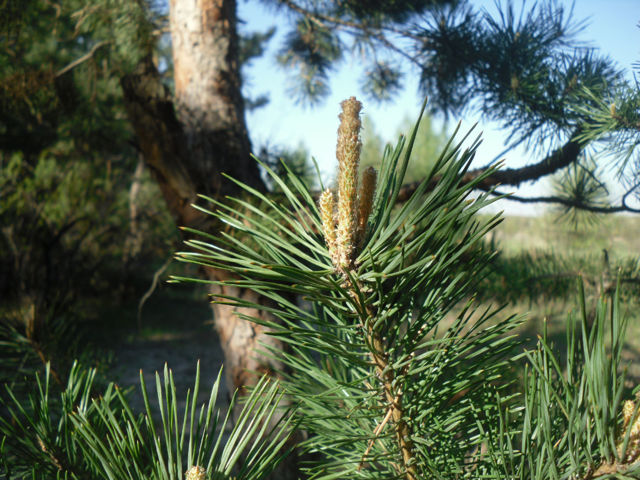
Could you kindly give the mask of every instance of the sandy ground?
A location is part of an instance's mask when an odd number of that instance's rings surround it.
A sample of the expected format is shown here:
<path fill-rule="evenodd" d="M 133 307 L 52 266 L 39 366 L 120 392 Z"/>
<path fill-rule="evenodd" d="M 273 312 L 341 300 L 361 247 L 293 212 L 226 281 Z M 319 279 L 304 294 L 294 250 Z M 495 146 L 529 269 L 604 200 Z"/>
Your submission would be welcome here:
<path fill-rule="evenodd" d="M 200 361 L 200 376 L 199 403 L 208 401 L 213 384 L 223 363 L 223 356 L 216 333 L 210 327 L 209 331 L 201 329 L 176 333 L 166 333 L 149 336 L 143 339 L 124 342 L 115 347 L 113 375 L 121 387 L 134 387 L 130 397 L 134 411 L 142 411 L 144 406 L 140 389 L 139 373 L 142 369 L 150 400 L 153 405 L 157 398 L 155 376 L 158 371 L 162 383 L 165 364 L 172 371 L 179 405 L 182 412 L 184 407 L 187 391 L 193 388 L 196 375 L 196 366 Z M 225 411 L 229 398 L 229 393 L 222 378 L 217 403 Z"/>

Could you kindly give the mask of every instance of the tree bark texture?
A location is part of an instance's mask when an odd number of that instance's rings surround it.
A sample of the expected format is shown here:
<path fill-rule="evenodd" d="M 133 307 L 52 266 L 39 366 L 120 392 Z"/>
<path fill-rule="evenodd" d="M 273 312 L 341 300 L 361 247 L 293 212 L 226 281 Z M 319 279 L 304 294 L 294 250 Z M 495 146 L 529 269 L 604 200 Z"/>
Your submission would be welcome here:
<path fill-rule="evenodd" d="M 242 97 L 238 57 L 238 44 L 236 10 L 235 0 L 170 0 L 170 25 L 172 38 L 175 90 L 175 105 L 190 157 L 188 165 L 190 177 L 200 180 L 196 186 L 198 193 L 220 195 L 234 194 L 237 188 L 220 174 L 224 172 L 256 188 L 264 189 L 256 163 L 250 157 L 251 149 L 244 116 L 244 102 Z"/>
<path fill-rule="evenodd" d="M 227 195 L 237 195 L 241 190 L 221 174 L 227 174 L 259 190 L 265 190 L 257 164 L 250 156 L 250 143 L 245 122 L 238 61 L 235 0 L 170 0 L 170 23 L 173 47 L 175 95 L 164 85 L 150 55 L 142 60 L 135 71 L 121 80 L 126 107 L 145 161 L 158 182 L 166 202 L 178 226 L 188 226 L 215 235 L 224 227 L 193 207 L 199 193 L 220 199 Z M 213 305 L 215 324 L 225 356 L 226 380 L 231 391 L 251 383 L 257 378 L 254 372 L 261 373 L 283 367 L 278 363 L 256 355 L 260 342 L 274 345 L 275 339 L 264 334 L 264 328 L 238 318 L 237 313 L 258 317 L 265 314 L 250 308 L 237 310 L 227 305 Z M 212 285 L 209 293 L 233 295 L 261 303 L 256 292 Z M 224 272 L 209 269 L 203 273 L 211 280 L 226 280 Z"/>

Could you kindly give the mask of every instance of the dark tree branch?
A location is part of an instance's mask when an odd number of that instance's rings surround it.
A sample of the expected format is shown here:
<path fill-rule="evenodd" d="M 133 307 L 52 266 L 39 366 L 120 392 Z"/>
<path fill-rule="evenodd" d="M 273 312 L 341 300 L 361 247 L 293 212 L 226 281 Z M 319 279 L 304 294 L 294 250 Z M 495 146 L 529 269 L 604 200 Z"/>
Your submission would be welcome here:
<path fill-rule="evenodd" d="M 479 188 L 498 196 L 503 196 L 510 200 L 522 203 L 546 203 L 562 205 L 568 207 L 596 213 L 617 213 L 621 212 L 640 213 L 640 209 L 628 205 L 628 197 L 640 187 L 640 181 L 631 186 L 622 197 L 620 205 L 606 206 L 589 204 L 578 200 L 559 196 L 548 196 L 526 197 L 501 192 L 495 187 L 509 185 L 517 187 L 523 182 L 538 180 L 576 162 L 582 150 L 582 144 L 576 140 L 577 133 L 564 146 L 557 150 L 541 161 L 535 164 L 515 169 L 498 170 L 481 182 Z M 398 201 L 405 202 L 414 193 L 421 182 L 413 182 L 403 186 L 398 196 Z M 486 171 L 488 167 L 484 167 L 470 171 L 463 176 L 463 183 L 471 182 Z M 438 179 L 434 178 L 433 183 L 437 183 Z"/>
<path fill-rule="evenodd" d="M 582 149 L 583 145 L 575 139 L 577 134 L 575 134 L 565 145 L 554 151 L 548 156 L 539 162 L 534 164 L 519 168 L 513 168 L 498 170 L 483 180 L 479 185 L 480 189 L 487 191 L 501 185 L 519 186 L 522 182 L 534 181 L 551 174 L 577 161 Z M 403 186 L 398 196 L 398 201 L 406 201 L 415 191 L 421 182 L 413 182 Z M 483 167 L 467 172 L 463 178 L 463 183 L 468 183 L 474 180 L 485 172 L 488 167 Z M 436 178 L 433 182 L 437 182 Z"/>
<path fill-rule="evenodd" d="M 354 22 L 326 14 L 322 14 L 318 12 L 313 12 L 297 4 L 292 0 L 280 0 L 284 5 L 308 18 L 315 23 L 326 28 L 326 23 L 330 23 L 369 33 L 372 27 L 364 21 L 360 21 Z M 415 35 L 406 30 L 399 29 L 388 26 L 373 26 L 374 30 L 385 31 L 418 41 L 424 41 L 421 37 Z"/>
<path fill-rule="evenodd" d="M 498 196 L 504 196 L 506 199 L 522 203 L 552 203 L 595 213 L 616 213 L 623 212 L 640 213 L 640 210 L 629 206 L 623 201 L 622 205 L 610 206 L 603 206 L 593 205 L 563 197 L 555 196 L 522 197 L 516 195 L 503 193 L 495 190 L 492 193 Z"/>
<path fill-rule="evenodd" d="M 522 182 L 534 181 L 551 174 L 576 162 L 579 156 L 582 151 L 583 145 L 576 140 L 577 134 L 576 132 L 567 143 L 539 162 L 523 167 L 498 170 L 483 182 L 481 188 L 488 189 L 500 185 L 506 185 L 519 186 Z M 469 181 L 474 179 L 486 171 L 486 167 L 468 172 L 465 177 L 469 176 Z"/>
<path fill-rule="evenodd" d="M 137 137 L 137 143 L 144 156 L 145 161 L 158 181 L 159 185 L 171 212 L 176 219 L 179 225 L 192 225 L 197 211 L 190 206 L 196 199 L 196 187 L 185 166 L 188 156 L 186 144 L 183 137 L 183 129 L 177 118 L 171 93 L 163 84 L 150 56 L 142 59 L 135 71 L 121 79 L 125 106 Z"/>
<path fill-rule="evenodd" d="M 578 200 L 565 197 L 555 196 L 524 197 L 511 194 L 506 194 L 494 189 L 492 193 L 499 196 L 504 196 L 510 200 L 522 203 L 553 203 L 576 209 L 597 213 L 617 213 L 621 212 L 640 213 L 640 209 L 629 206 L 627 200 L 630 195 L 636 192 L 640 185 L 640 181 L 630 187 L 622 196 L 620 205 L 609 206 L 589 204 Z"/>

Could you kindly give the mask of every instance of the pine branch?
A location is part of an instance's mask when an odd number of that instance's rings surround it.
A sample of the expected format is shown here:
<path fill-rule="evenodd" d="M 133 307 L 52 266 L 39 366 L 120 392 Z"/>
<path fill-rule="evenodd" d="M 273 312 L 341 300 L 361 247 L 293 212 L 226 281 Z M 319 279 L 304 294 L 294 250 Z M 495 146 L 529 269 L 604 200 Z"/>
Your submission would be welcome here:
<path fill-rule="evenodd" d="M 480 187 L 486 190 L 499 185 L 506 185 L 519 186 L 522 182 L 534 181 L 551 174 L 577 161 L 585 145 L 575 140 L 579 133 L 578 129 L 568 142 L 560 148 L 556 150 L 539 162 L 534 164 L 519 168 L 501 169 L 496 171 L 482 183 Z M 486 167 L 468 172 L 469 180 L 476 178 L 488 168 Z"/>
<path fill-rule="evenodd" d="M 360 152 L 361 148 L 360 133 L 361 124 L 359 115 L 362 104 L 353 97 L 343 102 L 337 143 L 338 175 L 337 222 L 333 220 L 332 212 L 334 208 L 331 197 L 324 197 L 320 204 L 323 221 L 323 230 L 326 242 L 330 249 L 335 247 L 336 251 L 332 256 L 335 268 L 344 277 L 344 286 L 353 303 L 353 308 L 358 316 L 363 336 L 383 392 L 386 404 L 380 405 L 382 411 L 387 411 L 385 417 L 374 431 L 373 436 L 360 464 L 360 469 L 373 443 L 390 418 L 395 429 L 396 439 L 402 458 L 402 463 L 395 467 L 398 475 L 410 480 L 417 480 L 417 474 L 411 429 L 405 419 L 406 415 L 402 401 L 403 397 L 401 384 L 398 380 L 398 369 L 394 366 L 386 344 L 379 329 L 373 327 L 379 323 L 377 309 L 366 301 L 365 297 L 360 294 L 365 288 L 357 279 L 354 260 L 358 255 L 364 229 L 371 213 L 376 177 L 375 171 L 364 175 L 363 188 L 358 197 L 358 183 Z"/>
<path fill-rule="evenodd" d="M 286 5 L 290 9 L 300 14 L 309 20 L 324 28 L 331 29 L 345 27 L 353 31 L 350 33 L 359 32 L 365 33 L 369 37 L 374 39 L 391 51 L 405 58 L 416 66 L 420 65 L 418 58 L 409 54 L 403 49 L 399 47 L 392 42 L 384 35 L 383 31 L 386 30 L 399 35 L 410 38 L 416 41 L 422 41 L 419 37 L 412 35 L 405 31 L 401 31 L 388 27 L 373 27 L 364 22 L 353 22 L 329 15 L 311 11 L 302 7 L 291 0 L 280 0 L 282 4 Z"/>
<path fill-rule="evenodd" d="M 557 204 L 572 208 L 595 213 L 602 213 L 606 214 L 627 212 L 634 213 L 640 213 L 640 209 L 631 207 L 623 199 L 621 205 L 609 206 L 601 206 L 588 204 L 568 198 L 557 196 L 524 197 L 501 192 L 494 189 L 491 193 L 497 196 L 503 196 L 507 199 L 521 203 L 531 204 L 536 203 L 544 203 Z M 627 192 L 626 196 L 631 192 Z"/>
<path fill-rule="evenodd" d="M 577 131 L 566 144 L 535 164 L 519 168 L 494 170 L 490 175 L 484 177 L 477 187 L 482 190 L 488 191 L 500 185 L 518 186 L 524 182 L 538 180 L 555 172 L 577 161 L 583 148 L 582 144 L 575 140 Z M 422 182 L 412 182 L 403 186 L 398 196 L 398 201 L 405 201 L 410 198 Z M 487 172 L 490 167 L 483 167 L 467 172 L 462 180 L 464 184 L 472 182 Z M 435 177 L 430 189 L 435 187 L 440 178 Z"/>
<path fill-rule="evenodd" d="M 396 439 L 402 454 L 403 464 L 397 469 L 399 475 L 403 476 L 408 480 L 418 480 L 415 462 L 415 455 L 411 439 L 414 433 L 405 420 L 406 414 L 403 407 L 403 392 L 396 384 L 397 377 L 385 351 L 385 343 L 380 333 L 373 329 L 377 316 L 374 310 L 369 306 L 361 305 L 367 313 L 368 317 L 363 324 L 369 326 L 365 331 L 366 338 L 365 342 L 370 348 L 372 358 L 376 366 L 376 374 L 383 384 L 384 395 L 388 404 L 388 412 L 379 427 L 378 436 L 390 414 L 395 429 Z"/>
<path fill-rule="evenodd" d="M 624 381 L 617 373 L 622 350 L 622 328 L 618 328 L 619 307 L 614 303 L 613 340 L 609 354 L 604 346 L 606 302 L 596 310 L 597 340 L 585 327 L 590 326 L 583 297 L 583 342 L 570 330 L 567 369 L 554 357 L 545 332 L 539 350 L 525 353 L 532 369 L 524 372 L 526 394 L 519 398 L 506 389 L 505 369 L 515 346 L 508 333 L 519 323 L 512 317 L 496 323 L 494 311 L 479 312 L 471 300 L 450 326 L 442 322 L 453 307 L 473 292 L 491 254 L 477 251 L 482 237 L 500 221 L 498 216 L 484 222 L 476 214 L 491 202 L 489 192 L 470 199 L 471 192 L 495 184 L 494 168 L 468 171 L 479 142 L 461 152 L 463 141 L 449 143 L 434 165 L 430 178 L 422 182 L 403 206 L 396 205 L 417 129 L 384 156 L 371 209 L 367 204 L 371 195 L 358 192 L 358 173 L 360 104 L 353 98 L 344 102 L 337 152 L 339 170 L 336 194 L 326 189 L 317 205 L 308 187 L 290 172 L 286 180 L 264 167 L 285 196 L 282 201 L 240 184 L 260 202 L 260 208 L 239 198 L 230 205 L 212 199 L 212 214 L 231 228 L 226 236 L 186 242 L 193 251 L 180 254 L 183 259 L 206 267 L 217 268 L 243 278 L 217 282 L 235 288 L 250 287 L 272 301 L 267 305 L 232 294 L 216 295 L 216 301 L 241 310 L 259 308 L 280 319 L 277 323 L 245 314 L 241 317 L 263 326 L 292 347 L 291 353 L 269 348 L 292 372 L 283 376 L 283 387 L 300 402 L 300 426 L 311 434 L 301 447 L 319 456 L 308 469 L 309 477 L 321 479 L 350 478 L 456 478 L 478 474 L 486 478 L 542 479 L 566 477 L 579 478 L 620 456 L 634 461 L 640 438 L 633 429 L 623 438 L 616 422 Z M 552 171 L 580 150 L 572 145 L 553 154 L 538 170 Z M 287 295 L 302 296 L 312 308 L 302 308 Z M 528 168 L 523 177 L 537 170 Z"/>

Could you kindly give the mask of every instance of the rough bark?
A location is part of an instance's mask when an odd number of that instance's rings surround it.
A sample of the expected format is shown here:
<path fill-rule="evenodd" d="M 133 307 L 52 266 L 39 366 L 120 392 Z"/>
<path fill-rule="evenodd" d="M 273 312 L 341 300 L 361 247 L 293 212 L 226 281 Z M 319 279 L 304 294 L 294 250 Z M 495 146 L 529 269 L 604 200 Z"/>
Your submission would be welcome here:
<path fill-rule="evenodd" d="M 122 78 L 121 83 L 124 95 L 125 106 L 136 135 L 137 144 L 142 153 L 146 163 L 159 185 L 165 200 L 178 225 L 192 225 L 202 223 L 202 215 L 190 206 L 196 199 L 196 185 L 194 179 L 190 178 L 187 164 L 189 157 L 182 127 L 176 116 L 172 97 L 168 89 L 163 84 L 150 56 L 142 59 L 134 72 Z"/>
<path fill-rule="evenodd" d="M 222 176 L 224 172 L 260 190 L 265 189 L 256 163 L 250 156 L 250 144 L 245 123 L 238 62 L 235 0 L 171 0 L 170 5 L 170 22 L 173 45 L 175 96 L 164 85 L 150 56 L 142 60 L 135 71 L 121 80 L 126 107 L 135 131 L 139 147 L 160 188 L 178 226 L 188 226 L 215 235 L 222 227 L 190 205 L 197 202 L 197 193 L 217 198 L 240 193 L 237 186 Z M 264 328 L 238 318 L 237 313 L 260 317 L 263 313 L 248 309 L 237 312 L 230 306 L 213 305 L 215 324 L 225 356 L 225 372 L 230 391 L 253 382 L 255 373 L 282 367 L 254 354 L 259 342 L 274 344 L 274 339 L 265 335 Z M 257 294 L 249 290 L 229 292 L 227 287 L 211 286 L 211 294 L 230 294 L 258 301 Z M 225 279 L 225 272 L 210 269 L 203 272 L 211 281 Z"/>
<path fill-rule="evenodd" d="M 245 121 L 238 60 L 238 40 L 236 26 L 236 0 L 170 0 L 170 25 L 172 38 L 175 90 L 175 105 L 190 157 L 187 166 L 190 177 L 197 180 L 196 187 L 198 193 L 219 195 L 234 194 L 236 187 L 221 176 L 223 172 L 240 179 L 254 187 L 264 189 L 256 163 L 250 157 L 251 149 Z"/>

